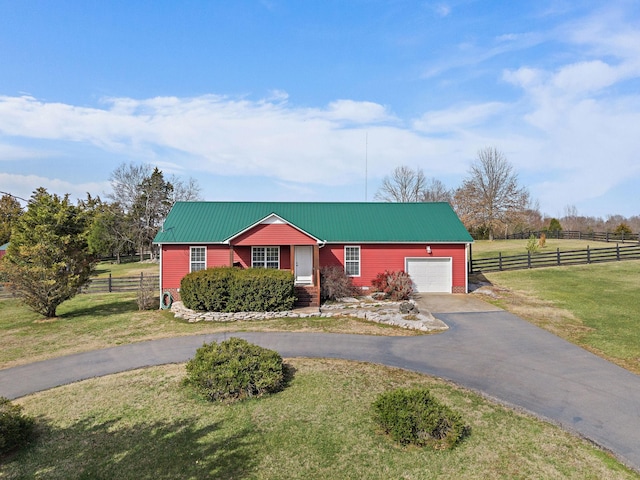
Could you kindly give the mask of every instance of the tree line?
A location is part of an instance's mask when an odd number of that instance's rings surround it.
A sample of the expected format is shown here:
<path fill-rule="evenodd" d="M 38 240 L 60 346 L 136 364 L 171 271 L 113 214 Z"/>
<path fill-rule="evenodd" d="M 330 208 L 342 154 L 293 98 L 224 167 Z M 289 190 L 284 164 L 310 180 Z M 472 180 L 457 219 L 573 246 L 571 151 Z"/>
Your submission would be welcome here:
<path fill-rule="evenodd" d="M 520 184 L 517 173 L 502 152 L 495 147 L 487 147 L 479 151 L 466 176 L 459 187 L 451 189 L 435 178 L 427 179 L 422 169 L 400 166 L 384 178 L 380 187 L 375 195 L 375 200 L 389 202 L 446 202 L 450 203 L 470 233 L 477 239 L 486 238 L 492 240 L 495 236 L 504 237 L 515 233 L 544 230 L 557 231 L 562 229 L 589 232 L 597 231 L 630 233 L 640 231 L 640 216 L 624 217 L 620 215 L 610 215 L 606 219 L 578 215 L 576 206 L 565 206 L 564 216 L 557 218 L 542 215 L 538 201 L 533 201 L 527 188 Z"/>

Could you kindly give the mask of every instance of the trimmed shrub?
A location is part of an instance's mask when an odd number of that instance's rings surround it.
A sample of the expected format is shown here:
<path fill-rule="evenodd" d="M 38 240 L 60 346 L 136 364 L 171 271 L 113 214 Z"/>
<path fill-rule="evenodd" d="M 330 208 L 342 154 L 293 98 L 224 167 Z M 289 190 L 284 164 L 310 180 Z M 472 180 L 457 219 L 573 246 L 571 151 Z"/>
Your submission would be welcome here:
<path fill-rule="evenodd" d="M 385 298 L 395 301 L 408 300 L 414 292 L 414 286 L 409 274 L 403 271 L 385 271 L 385 272 L 377 274 L 377 276 L 371 281 L 374 291 L 383 293 Z"/>
<path fill-rule="evenodd" d="M 249 311 L 263 312 L 272 311 L 285 311 L 293 308 L 295 300 L 295 280 L 291 271 L 259 268 L 252 268 L 244 270 L 235 270 L 230 282 L 229 297 L 227 310 L 232 312 Z"/>
<path fill-rule="evenodd" d="M 233 312 L 248 311 L 283 311 L 292 309 L 295 301 L 294 277 L 291 272 L 283 270 L 253 268 L 249 269 L 241 269 L 233 267 L 216 267 L 188 274 L 181 280 L 181 299 L 186 307 L 198 311 Z"/>
<path fill-rule="evenodd" d="M 239 269 L 232 267 L 218 267 L 190 273 L 182 278 L 180 289 L 180 296 L 185 306 L 193 310 L 202 311 L 218 311 L 222 312 L 227 311 L 227 307 L 229 296 L 230 285 L 232 277 Z"/>
<path fill-rule="evenodd" d="M 281 356 L 276 352 L 250 343 L 242 339 L 233 337 L 220 343 L 213 342 L 209 344 L 205 344 L 196 351 L 195 357 L 186 364 L 187 375 L 183 384 L 193 387 L 210 401 L 230 402 L 263 395 L 277 391 L 283 386 L 285 377 L 284 364 Z"/>
<path fill-rule="evenodd" d="M 34 420 L 30 417 L 22 415 L 22 406 L 13 404 L 10 400 L 4 397 L 0 397 L 0 454 L 3 454 L 26 445 L 32 437 L 34 425 Z"/>
<path fill-rule="evenodd" d="M 328 300 L 336 300 L 341 298 L 359 296 L 362 294 L 361 289 L 353 284 L 352 278 L 347 275 L 342 266 L 326 266 L 321 268 L 320 272 L 321 278 L 321 298 L 323 301 Z"/>
<path fill-rule="evenodd" d="M 373 404 L 373 413 L 374 419 L 379 426 L 397 442 L 403 445 L 413 444 L 419 446 L 425 446 L 440 450 L 453 448 L 457 444 L 469 433 L 469 427 L 465 426 L 459 414 L 455 412 L 432 397 L 428 389 L 424 388 L 406 389 L 402 388 L 380 394 Z"/>

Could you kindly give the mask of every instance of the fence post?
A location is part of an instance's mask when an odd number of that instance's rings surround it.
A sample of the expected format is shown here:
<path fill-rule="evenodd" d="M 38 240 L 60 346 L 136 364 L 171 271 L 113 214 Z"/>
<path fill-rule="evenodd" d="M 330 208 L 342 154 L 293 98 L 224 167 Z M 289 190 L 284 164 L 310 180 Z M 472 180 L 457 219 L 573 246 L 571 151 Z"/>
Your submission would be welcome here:
<path fill-rule="evenodd" d="M 112 293 L 112 275 L 113 274 L 109 273 L 108 282 L 108 292 L 111 293 Z"/>
<path fill-rule="evenodd" d="M 607 230 L 606 235 L 606 241 L 608 244 L 609 240 L 609 233 Z"/>
<path fill-rule="evenodd" d="M 501 272 L 503 268 L 502 267 L 502 255 L 500 251 L 499 254 L 499 269 Z"/>
<path fill-rule="evenodd" d="M 473 265 L 472 250 L 472 246 L 473 245 L 469 244 L 469 273 L 472 274 L 473 272 Z"/>
<path fill-rule="evenodd" d="M 590 263 L 590 248 L 588 244 L 587 249 L 587 263 Z"/>
<path fill-rule="evenodd" d="M 529 251 L 527 252 L 528 260 L 528 267 L 530 270 L 531 266 L 531 252 Z"/>
<path fill-rule="evenodd" d="M 561 264 L 560 249 L 558 246 L 557 251 L 557 265 L 560 266 Z"/>
<path fill-rule="evenodd" d="M 143 283 L 143 272 L 141 272 L 140 277 L 140 286 L 142 289 Z"/>
<path fill-rule="evenodd" d="M 620 261 L 620 248 L 618 242 L 616 245 L 616 256 L 618 261 Z"/>

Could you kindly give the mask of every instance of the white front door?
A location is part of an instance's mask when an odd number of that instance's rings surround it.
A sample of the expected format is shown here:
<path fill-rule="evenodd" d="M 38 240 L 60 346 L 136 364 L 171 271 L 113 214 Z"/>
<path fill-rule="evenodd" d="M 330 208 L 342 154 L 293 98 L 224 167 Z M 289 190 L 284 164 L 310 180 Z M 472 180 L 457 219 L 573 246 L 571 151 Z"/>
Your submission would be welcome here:
<path fill-rule="evenodd" d="M 295 246 L 295 280 L 296 284 L 304 284 L 308 285 L 313 284 L 313 246 Z"/>

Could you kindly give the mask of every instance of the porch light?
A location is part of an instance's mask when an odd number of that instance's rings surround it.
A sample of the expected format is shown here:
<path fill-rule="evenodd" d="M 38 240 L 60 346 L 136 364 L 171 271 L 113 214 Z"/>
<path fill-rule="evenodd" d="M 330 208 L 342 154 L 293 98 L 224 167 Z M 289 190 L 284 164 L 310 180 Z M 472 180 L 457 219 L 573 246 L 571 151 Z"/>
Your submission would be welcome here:
<path fill-rule="evenodd" d="M 431 255 L 432 251 L 430 246 L 426 246 L 426 251 L 429 255 L 430 253 Z"/>

